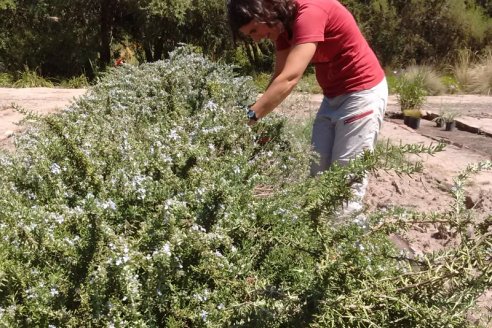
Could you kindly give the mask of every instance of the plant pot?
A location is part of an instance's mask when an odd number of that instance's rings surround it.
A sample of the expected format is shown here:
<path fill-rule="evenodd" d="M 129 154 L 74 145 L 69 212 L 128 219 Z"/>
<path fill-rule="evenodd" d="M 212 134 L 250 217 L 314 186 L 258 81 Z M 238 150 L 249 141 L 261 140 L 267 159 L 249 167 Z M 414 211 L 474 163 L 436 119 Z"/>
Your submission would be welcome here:
<path fill-rule="evenodd" d="M 453 131 L 455 128 L 455 121 L 451 122 L 446 122 L 446 125 L 445 130 L 448 131 Z"/>
<path fill-rule="evenodd" d="M 417 129 L 421 126 L 420 125 L 421 118 L 417 117 L 405 116 L 407 123 L 404 123 L 411 128 L 416 129 Z"/>
<path fill-rule="evenodd" d="M 403 121 L 405 125 L 408 125 L 408 120 L 409 116 L 405 116 L 404 114 L 403 119 Z"/>
<path fill-rule="evenodd" d="M 444 122 L 440 121 L 436 121 L 435 124 L 436 122 L 436 127 L 442 128 L 443 126 L 444 128 Z"/>

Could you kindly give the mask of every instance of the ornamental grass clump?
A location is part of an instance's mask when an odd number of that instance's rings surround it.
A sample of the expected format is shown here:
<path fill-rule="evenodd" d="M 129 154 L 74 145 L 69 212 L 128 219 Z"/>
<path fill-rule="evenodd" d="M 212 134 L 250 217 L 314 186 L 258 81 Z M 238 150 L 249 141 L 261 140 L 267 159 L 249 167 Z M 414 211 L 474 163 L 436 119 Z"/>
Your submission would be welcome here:
<path fill-rule="evenodd" d="M 112 71 L 62 114 L 45 117 L 27 116 L 31 128 L 17 139 L 15 153 L 0 152 L 0 323 L 6 327 L 324 327 L 467 327 L 465 312 L 490 279 L 490 257 L 482 241 L 466 240 L 467 253 L 462 249 L 426 258 L 410 258 L 394 249 L 386 237 L 389 232 L 410 224 L 416 215 L 397 210 L 373 215 L 372 223 L 356 221 L 335 227 L 330 223 L 339 205 L 350 198 L 349 182 L 362 178 L 370 169 L 384 168 L 412 174 L 420 165 L 402 162 L 402 153 L 436 153 L 444 146 L 388 146 L 364 155 L 346 167 L 337 167 L 315 178 L 307 178 L 310 150 L 286 132 L 285 121 L 278 117 L 266 118 L 252 128 L 245 124 L 245 112 L 238 104 L 248 104 L 254 99 L 251 80 L 234 77 L 232 68 L 211 62 L 183 47 L 170 54 L 170 59 L 137 67 L 124 65 Z M 268 186 L 271 192 L 256 197 L 257 186 Z"/>

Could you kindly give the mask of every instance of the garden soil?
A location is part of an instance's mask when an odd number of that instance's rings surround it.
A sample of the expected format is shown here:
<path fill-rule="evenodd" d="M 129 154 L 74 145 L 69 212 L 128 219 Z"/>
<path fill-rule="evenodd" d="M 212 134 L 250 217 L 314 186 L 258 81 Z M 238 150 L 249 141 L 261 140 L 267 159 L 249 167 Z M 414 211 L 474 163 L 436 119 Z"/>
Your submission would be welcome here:
<path fill-rule="evenodd" d="M 452 131 L 446 131 L 435 126 L 434 122 L 423 119 L 420 128 L 416 130 L 406 127 L 401 119 L 396 118 L 400 112 L 395 96 L 390 96 L 386 118 L 378 140 L 388 140 L 393 143 L 430 145 L 442 140 L 448 144 L 445 150 L 432 156 L 423 154 L 419 159 L 424 163 L 423 173 L 410 176 L 381 171 L 371 175 L 365 202 L 369 210 L 382 209 L 397 205 L 422 211 L 449 211 L 453 203 L 451 192 L 453 185 L 453 178 L 470 164 L 492 159 L 492 96 L 458 95 L 427 97 L 424 110 L 428 112 L 428 117 L 433 117 L 442 109 L 458 110 L 461 115 L 457 120 L 459 129 Z M 84 89 L 28 88 L 24 89 L 0 88 L 0 148 L 13 149 L 13 139 L 23 128 L 15 124 L 24 116 L 15 110 L 16 105 L 40 114 L 53 113 L 65 107 L 76 98 L 86 93 Z M 452 239 L 438 232 L 438 227 L 433 225 L 423 225 L 414 229 L 404 236 L 395 236 L 395 241 L 399 246 L 415 253 L 430 252 L 452 244 Z M 475 211 L 480 220 L 492 214 L 492 172 L 488 171 L 474 176 L 466 185 L 467 199 L 466 205 Z M 322 98 L 321 96 L 292 95 L 277 112 L 296 120 L 305 120 L 313 117 Z M 481 298 L 481 311 L 474 314 L 474 319 L 485 316 L 492 316 L 492 290 Z"/>

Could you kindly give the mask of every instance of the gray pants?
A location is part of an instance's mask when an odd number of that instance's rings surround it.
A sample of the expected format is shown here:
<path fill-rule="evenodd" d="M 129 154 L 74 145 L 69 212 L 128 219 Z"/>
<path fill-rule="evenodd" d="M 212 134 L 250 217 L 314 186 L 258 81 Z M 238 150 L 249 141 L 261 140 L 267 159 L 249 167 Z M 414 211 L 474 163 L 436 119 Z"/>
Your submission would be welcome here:
<path fill-rule="evenodd" d="M 342 95 L 332 98 L 324 97 L 314 122 L 312 137 L 312 144 L 314 149 L 319 155 L 319 160 L 311 164 L 311 175 L 313 176 L 329 168 L 332 163 L 337 162 L 341 165 L 345 165 L 351 160 L 355 158 L 366 150 L 373 150 L 382 124 L 387 104 L 388 90 L 386 79 L 382 80 L 378 85 L 370 89 Z M 362 200 L 367 186 L 367 178 L 362 183 L 353 185 L 353 191 L 356 197 Z"/>

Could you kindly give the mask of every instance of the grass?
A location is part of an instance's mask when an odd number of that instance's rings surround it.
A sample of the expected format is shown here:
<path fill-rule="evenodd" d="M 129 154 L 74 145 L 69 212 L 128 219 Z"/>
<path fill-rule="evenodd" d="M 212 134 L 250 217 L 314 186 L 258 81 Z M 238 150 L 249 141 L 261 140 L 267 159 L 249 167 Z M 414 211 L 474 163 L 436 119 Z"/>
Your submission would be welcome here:
<path fill-rule="evenodd" d="M 414 80 L 418 77 L 422 79 L 423 86 L 426 91 L 428 95 L 432 96 L 439 95 L 445 92 L 446 88 L 442 82 L 440 77 L 436 70 L 430 66 L 426 65 L 412 65 L 407 68 L 404 73 L 405 77 L 410 80 Z"/>
<path fill-rule="evenodd" d="M 468 49 L 461 49 L 458 54 L 457 60 L 453 68 L 453 72 L 456 79 L 461 90 L 466 91 L 469 89 L 471 82 L 471 71 L 470 69 L 472 65 L 473 59 L 473 53 Z"/>
<path fill-rule="evenodd" d="M 70 78 L 71 79 L 66 80 L 62 80 L 59 85 L 60 87 L 67 88 L 71 88 L 75 89 L 80 88 L 87 88 L 90 84 L 86 76 L 82 74 L 82 75 Z"/>
<path fill-rule="evenodd" d="M 492 94 L 492 48 L 489 48 L 484 51 L 482 55 L 478 55 L 473 53 L 467 49 L 462 50 L 459 52 L 457 61 L 454 67 L 454 74 L 459 85 L 464 92 L 477 94 L 490 95 Z"/>
<path fill-rule="evenodd" d="M 22 88 L 43 87 L 54 87 L 54 84 L 50 81 L 47 80 L 41 76 L 37 74 L 37 72 L 33 70 L 31 70 L 26 67 L 24 71 L 20 74 L 20 78 L 18 79 L 13 83 L 13 87 L 18 88 Z"/>
<path fill-rule="evenodd" d="M 316 79 L 315 73 L 309 72 L 311 73 L 306 73 L 296 87 L 295 91 L 300 92 L 304 92 L 316 94 L 321 94 L 322 90 L 318 83 Z"/>
<path fill-rule="evenodd" d="M 26 67 L 25 71 L 18 73 L 18 78 L 16 79 L 13 74 L 7 73 L 0 73 L 0 87 L 25 88 L 46 87 L 53 88 L 51 87 L 74 88 L 86 88 L 91 85 L 86 76 L 82 74 L 71 78 L 62 80 L 58 83 L 57 80 L 52 81 L 41 76 L 34 70 L 30 70 Z"/>
<path fill-rule="evenodd" d="M 487 52 L 482 56 L 481 55 L 480 60 L 471 70 L 471 76 L 470 87 L 472 92 L 480 94 L 488 95 L 492 95 L 492 48 L 489 48 Z"/>

